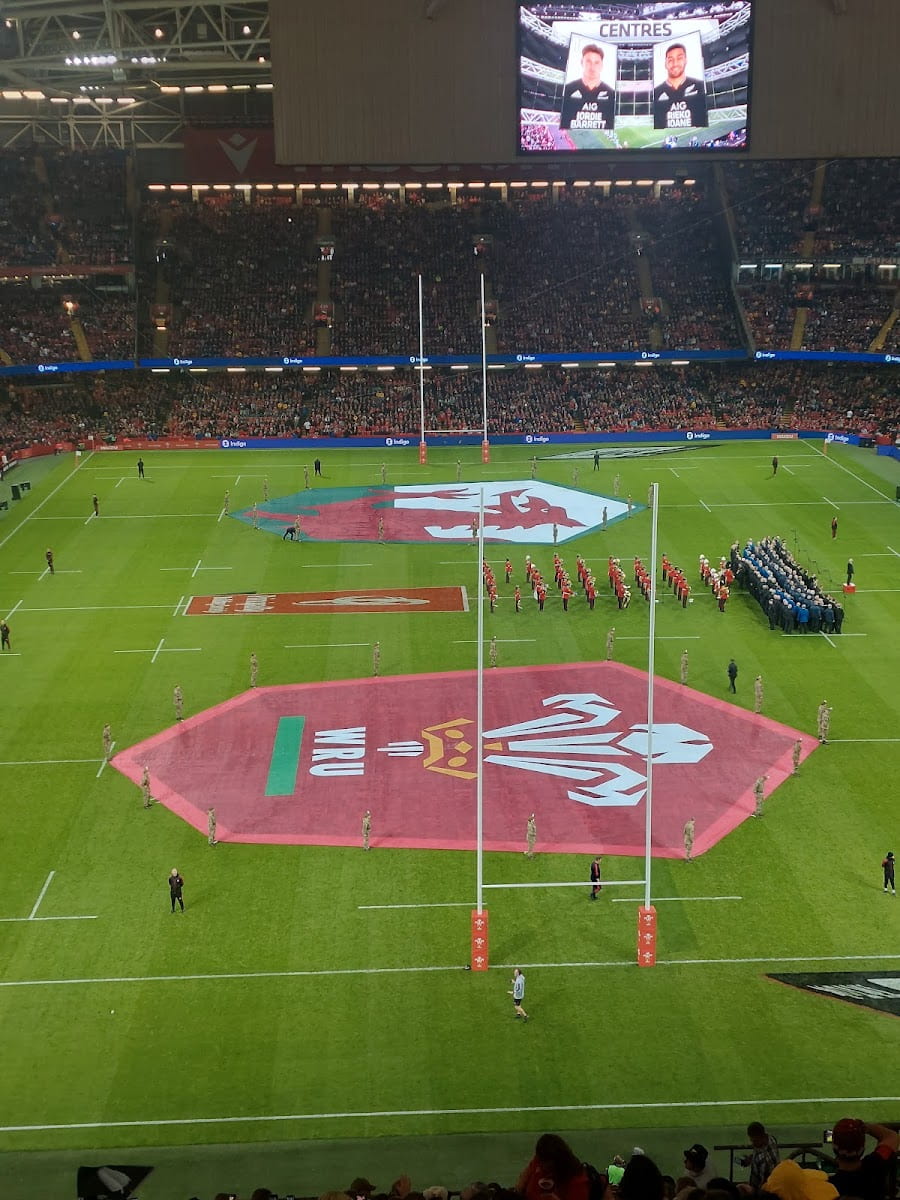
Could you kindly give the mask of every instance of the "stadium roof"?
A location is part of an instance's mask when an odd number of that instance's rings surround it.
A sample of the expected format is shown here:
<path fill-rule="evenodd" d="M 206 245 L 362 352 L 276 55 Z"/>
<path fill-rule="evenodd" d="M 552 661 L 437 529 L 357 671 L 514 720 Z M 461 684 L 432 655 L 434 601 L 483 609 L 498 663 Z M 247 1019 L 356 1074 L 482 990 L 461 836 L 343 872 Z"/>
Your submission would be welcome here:
<path fill-rule="evenodd" d="M 69 121 L 115 113 L 119 121 L 126 115 L 144 121 L 184 121 L 194 96 L 213 94 L 215 109 L 199 119 L 271 118 L 270 96 L 261 111 L 248 110 L 247 92 L 268 91 L 271 87 L 268 0 L 210 3 L 175 0 L 166 4 L 127 0 L 0 0 L 0 124 L 57 118 L 67 113 Z M 11 144 L 6 136 L 0 144 Z"/>

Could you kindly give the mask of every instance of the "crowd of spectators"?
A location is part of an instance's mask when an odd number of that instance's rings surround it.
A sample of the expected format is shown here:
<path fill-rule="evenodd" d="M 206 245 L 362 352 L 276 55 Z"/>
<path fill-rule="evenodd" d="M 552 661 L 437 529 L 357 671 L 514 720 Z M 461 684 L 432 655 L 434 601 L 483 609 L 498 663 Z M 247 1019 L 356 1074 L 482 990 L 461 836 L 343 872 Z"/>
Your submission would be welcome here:
<path fill-rule="evenodd" d="M 824 286 L 817 283 L 809 306 L 803 348 L 810 350 L 830 350 L 867 351 L 892 310 L 894 288 L 866 289 L 844 285 Z"/>
<path fill-rule="evenodd" d="M 806 234 L 812 226 L 810 209 L 816 164 L 812 161 L 800 160 L 793 162 L 767 161 L 730 162 L 723 165 L 727 194 L 735 225 L 735 234 L 739 254 L 750 260 L 759 260 L 775 255 L 787 256 L 799 254 Z"/>
<path fill-rule="evenodd" d="M 796 316 L 796 303 L 795 290 L 792 286 L 780 283 L 768 283 L 739 288 L 739 293 L 757 348 L 783 350 L 790 348 Z"/>
<path fill-rule="evenodd" d="M 418 275 L 423 277 L 423 323 L 428 353 L 481 353 L 479 262 L 474 253 L 477 236 L 483 231 L 470 208 L 444 203 L 401 205 L 383 196 L 334 211 L 333 228 L 337 250 L 332 268 L 333 296 L 336 308 L 331 348 L 335 354 L 413 354 L 419 350 Z"/>
<path fill-rule="evenodd" d="M 886 1200 L 895 1188 L 899 1137 L 896 1129 L 845 1117 L 834 1125 L 831 1144 L 811 1142 L 785 1157 L 776 1137 L 756 1120 L 747 1125 L 748 1142 L 737 1162 L 748 1173 L 739 1181 L 720 1170 L 708 1148 L 697 1140 L 684 1150 L 669 1175 L 638 1145 L 629 1153 L 615 1154 L 607 1165 L 586 1163 L 560 1135 L 544 1133 L 537 1139 L 533 1153 L 513 1184 L 476 1180 L 456 1190 L 443 1183 L 417 1188 L 406 1173 L 382 1190 L 362 1175 L 353 1179 L 346 1190 L 324 1192 L 317 1200 L 469 1200 L 838 1200 L 839 1196 L 861 1200 Z M 279 1200 L 272 1191 L 262 1187 L 252 1193 L 249 1200 Z M 214 1200 L 236 1200 L 233 1194 L 222 1192 Z M 816 1162 L 814 1167 L 803 1166 L 799 1160 Z M 868 1137 L 875 1144 L 866 1154 Z"/>
<path fill-rule="evenodd" d="M 31 266 L 52 264 L 55 260 L 56 249 L 46 225 L 39 220 L 40 210 L 35 208 L 38 186 L 33 153 L 2 152 L 0 156 L 0 266 Z"/>
<path fill-rule="evenodd" d="M 165 271 L 170 285 L 174 319 L 168 341 L 171 356 L 215 356 L 294 355 L 310 353 L 316 347 L 311 310 L 315 296 L 315 210 L 307 206 L 272 204 L 246 205 L 241 198 L 216 198 L 202 203 L 177 205 L 166 236 L 167 256 L 160 269 Z"/>
<path fill-rule="evenodd" d="M 53 378 L 46 387 L 8 387 L 12 399 L 0 408 L 1 427 L 18 443 L 72 441 L 119 436 L 168 436 L 201 439 L 229 436 L 298 438 L 418 435 L 420 428 L 419 376 L 414 370 L 293 372 L 288 370 L 227 372 L 115 372 Z M 632 431 L 724 428 L 844 431 L 893 439 L 900 434 L 900 383 L 894 375 L 823 365 L 757 363 L 709 366 L 596 369 L 522 368 L 488 372 L 488 435 L 578 431 L 627 434 Z M 425 427 L 429 434 L 477 433 L 483 426 L 482 372 L 434 368 L 424 375 Z"/>
<path fill-rule="evenodd" d="M 60 261 L 99 266 L 132 263 L 134 259 L 134 239 L 131 219 L 126 206 L 126 156 L 124 151 L 104 149 L 78 152 L 60 150 L 43 155 L 50 189 L 49 206 L 46 219 L 50 232 L 61 249 Z"/>
<path fill-rule="evenodd" d="M 900 195 L 897 184 L 900 160 L 896 159 L 837 159 L 828 163 L 821 218 L 816 225 L 815 256 L 856 256 L 895 257 L 900 249 Z"/>

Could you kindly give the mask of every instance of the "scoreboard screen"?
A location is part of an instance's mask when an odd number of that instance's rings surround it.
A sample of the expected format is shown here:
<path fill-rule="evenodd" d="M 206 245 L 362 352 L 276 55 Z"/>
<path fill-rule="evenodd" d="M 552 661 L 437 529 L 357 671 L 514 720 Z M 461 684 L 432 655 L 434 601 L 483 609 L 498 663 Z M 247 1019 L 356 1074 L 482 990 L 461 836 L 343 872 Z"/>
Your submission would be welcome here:
<path fill-rule="evenodd" d="M 519 154 L 524 155 L 675 150 L 700 152 L 746 150 L 748 143 L 753 0 L 666 2 L 658 0 L 595 0 L 579 4 L 521 3 L 518 7 L 518 56 Z"/>

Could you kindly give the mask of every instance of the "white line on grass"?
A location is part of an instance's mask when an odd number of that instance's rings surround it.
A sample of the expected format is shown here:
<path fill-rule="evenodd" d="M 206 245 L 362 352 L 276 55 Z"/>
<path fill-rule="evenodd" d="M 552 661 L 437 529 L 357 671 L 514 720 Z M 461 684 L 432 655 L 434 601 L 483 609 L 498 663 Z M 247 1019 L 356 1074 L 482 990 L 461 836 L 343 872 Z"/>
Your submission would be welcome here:
<path fill-rule="evenodd" d="M 192 578 L 196 577 L 197 573 L 200 568 L 203 559 L 198 560 L 192 572 L 191 577 Z"/>
<path fill-rule="evenodd" d="M 712 509 L 702 500 L 698 501 L 706 511 L 711 513 Z M 669 505 L 668 507 L 674 507 Z"/>
<path fill-rule="evenodd" d="M 126 477 L 120 477 L 118 481 L 115 486 L 116 489 L 120 486 L 122 482 L 124 482 Z"/>
<path fill-rule="evenodd" d="M 823 631 L 819 631 L 824 639 L 834 648 L 836 648 L 836 643 Z"/>
<path fill-rule="evenodd" d="M 298 1122 L 318 1120 L 359 1120 L 371 1118 L 398 1118 L 448 1116 L 475 1116 L 523 1113 L 615 1112 L 634 1111 L 643 1109 L 664 1110 L 741 1108 L 762 1111 L 768 1106 L 822 1104 L 848 1106 L 896 1102 L 900 1097 L 891 1096 L 855 1097 L 772 1098 L 731 1100 L 703 1100 L 573 1104 L 496 1107 L 462 1107 L 408 1110 L 383 1110 L 214 1117 L 147 1119 L 122 1121 L 85 1122 L 8 1126 L 0 1126 L 0 1132 L 40 1132 L 68 1130 L 207 1125 L 223 1125 Z"/>
<path fill-rule="evenodd" d="M 893 502 L 893 498 L 886 494 L 841 463 L 837 461 L 832 457 L 815 446 L 810 444 L 809 449 L 814 453 L 825 459 L 828 463 L 839 468 L 863 485 L 873 491 L 883 499 Z"/>
<path fill-rule="evenodd" d="M 67 765 L 76 764 L 93 764 L 99 761 L 96 757 L 91 759 L 43 760 L 16 760 L 0 761 L 0 767 L 9 766 Z"/>
<path fill-rule="evenodd" d="M 165 653 L 202 652 L 203 647 L 163 647 L 162 642 L 166 639 L 162 639 L 160 644 L 156 649 L 137 649 L 113 650 L 113 654 L 152 654 L 151 663 L 156 661 L 157 654 Z"/>
<path fill-rule="evenodd" d="M 857 589 L 857 594 L 890 594 L 897 593 L 900 589 L 895 588 L 891 589 L 874 589 L 866 588 L 864 589 Z"/>
<path fill-rule="evenodd" d="M 224 516 L 226 511 L 223 507 L 219 513 L 217 519 L 217 523 L 221 522 L 221 521 Z"/>
<path fill-rule="evenodd" d="M 139 514 L 110 514 L 105 517 L 105 521 L 128 521 L 174 519 L 207 519 L 218 514 L 193 512 L 177 514 L 170 513 L 152 514 L 143 513 Z M 44 522 L 61 521 L 70 521 L 81 520 L 80 516 L 56 516 L 52 517 L 38 517 L 33 519 Z"/>
<path fill-rule="evenodd" d="M 18 980 L 0 980 L 0 989 L 8 988 L 104 984 L 155 983 L 239 980 L 314 978 L 424 974 L 459 972 L 461 968 L 459 962 L 448 965 L 432 966 L 343 968 L 243 972 L 104 977 L 83 977 Z M 657 966 L 716 965 L 744 965 L 831 962 L 900 962 L 900 954 L 801 956 L 657 960 Z M 492 970 L 510 970 L 514 966 L 537 969 L 608 968 L 638 968 L 635 959 L 624 960 L 553 962 L 518 962 L 507 964 L 494 964 Z M 577 886 L 590 887 L 590 881 L 581 881 Z"/>
<path fill-rule="evenodd" d="M 28 918 L 29 920 L 33 920 L 42 901 L 55 875 L 55 870 L 51 870 L 48 875 Z"/>
<path fill-rule="evenodd" d="M 368 642 L 362 643 L 339 643 L 317 644 L 292 644 L 283 646 L 286 649 L 321 649 L 366 647 L 372 644 Z"/>
<path fill-rule="evenodd" d="M 823 500 L 830 506 L 840 511 L 838 505 L 834 504 L 828 497 L 823 495 Z"/>
<path fill-rule="evenodd" d="M 660 902 L 679 901 L 740 901 L 744 898 L 740 896 L 731 896 L 724 895 L 720 896 L 685 896 L 663 897 L 653 897 L 651 903 L 655 904 Z M 612 899 L 612 903 L 643 903 L 643 898 L 627 897 L 617 897 Z M 589 883 L 584 886 L 591 886 Z"/>
<path fill-rule="evenodd" d="M 795 473 L 791 468 L 785 465 L 784 464 L 783 469 L 783 470 L 790 474 L 794 475 Z"/>
<path fill-rule="evenodd" d="M 589 881 L 580 880 L 580 881 L 552 882 L 497 883 L 484 883 L 482 888 L 494 890 L 544 888 L 587 887 L 591 886 Z M 645 880 L 624 881 L 616 880 L 602 881 L 604 887 L 645 886 Z"/>
<path fill-rule="evenodd" d="M 887 548 L 890 553 L 895 556 L 900 557 L 900 552 L 896 551 L 892 547 L 888 546 Z"/>
<path fill-rule="evenodd" d="M 658 635 L 655 638 L 656 641 L 669 640 L 681 641 L 682 640 L 701 640 L 701 635 L 666 635 L 662 636 Z M 644 642 L 647 640 L 646 635 L 620 635 L 616 634 L 616 641 L 633 640 L 638 640 Z"/>
<path fill-rule="evenodd" d="M 155 662 L 159 654 L 163 647 L 165 639 L 161 638 L 158 645 L 153 653 L 151 660 L 151 664 Z"/>
<path fill-rule="evenodd" d="M 20 599 L 11 611 L 7 615 L 6 620 L 13 616 L 23 603 L 23 599 Z"/>
<path fill-rule="evenodd" d="M 93 919 L 97 919 L 97 915 L 59 915 L 61 916 L 38 917 L 0 918 L 0 923 L 25 923 L 32 922 L 34 923 L 56 921 L 73 921 Z"/>
<path fill-rule="evenodd" d="M 184 596 L 182 595 L 179 600 L 172 615 L 178 617 L 181 606 L 184 601 Z"/>
<path fill-rule="evenodd" d="M 363 905 L 358 906 L 358 911 L 390 910 L 405 909 L 440 908 L 457 907 L 465 907 L 469 908 L 476 907 L 475 901 L 460 902 L 425 903 L 417 904 L 413 903 L 403 904 Z"/>
<path fill-rule="evenodd" d="M 98 779 L 103 772 L 108 761 L 108 757 L 104 757 L 101 762 L 95 777 Z M 113 739 L 110 744 L 110 756 L 117 743 Z"/>
<path fill-rule="evenodd" d="M 39 581 L 44 579 L 49 573 L 49 566 L 46 566 L 39 577 Z"/>
<path fill-rule="evenodd" d="M 34 507 L 23 520 L 10 531 L 0 542 L 0 550 L 29 520 L 33 520 L 42 507 L 86 464 L 93 455 L 92 450 L 85 459 L 79 461 L 71 472 Z"/>
<path fill-rule="evenodd" d="M 235 485 L 233 486 L 237 487 L 241 481 L 242 475 L 239 474 L 236 479 L 235 481 Z"/>
<path fill-rule="evenodd" d="M 681 478 L 680 477 L 678 473 L 675 469 L 670 467 L 669 469 L 673 475 L 677 478 Z"/>
<path fill-rule="evenodd" d="M 0 658 L 2 659 L 21 656 L 20 652 L 5 651 Z"/>
<path fill-rule="evenodd" d="M 149 604 L 145 605 L 105 606 L 50 606 L 34 608 L 24 608 L 23 612 L 32 613 L 73 612 L 96 611 L 94 612 L 109 611 L 115 612 L 122 611 L 136 610 L 169 609 L 169 604 Z"/>
<path fill-rule="evenodd" d="M 95 518 L 96 514 L 92 512 L 89 516 L 84 522 L 84 525 L 87 525 L 92 520 Z"/>
<path fill-rule="evenodd" d="M 530 643 L 534 643 L 539 639 L 533 638 L 521 638 L 511 639 L 497 638 L 498 644 Z M 464 639 L 462 640 L 455 640 L 450 644 L 455 644 L 460 645 L 464 644 L 469 645 L 478 645 L 478 639 Z M 484 641 L 486 645 L 491 639 L 484 638 Z"/>
<path fill-rule="evenodd" d="M 891 743 L 892 744 L 900 742 L 900 738 L 875 738 L 863 739 L 860 738 L 856 739 L 828 739 L 828 744 L 836 744 L 840 743 L 847 744 Z"/>
<path fill-rule="evenodd" d="M 314 569 L 332 569 L 334 570 L 346 567 L 358 568 L 361 567 L 371 567 L 375 564 L 369 563 L 355 563 L 327 564 L 307 563 L 303 565 L 305 570 Z"/>

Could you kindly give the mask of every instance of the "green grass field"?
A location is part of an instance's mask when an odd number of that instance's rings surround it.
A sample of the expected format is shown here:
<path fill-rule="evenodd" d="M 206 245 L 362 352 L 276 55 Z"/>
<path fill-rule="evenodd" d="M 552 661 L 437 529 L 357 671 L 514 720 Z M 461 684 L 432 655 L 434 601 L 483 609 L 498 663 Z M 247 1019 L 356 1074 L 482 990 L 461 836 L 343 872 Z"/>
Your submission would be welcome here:
<path fill-rule="evenodd" d="M 723 618 L 704 590 L 690 609 L 659 605 L 658 634 L 691 634 L 691 686 L 725 700 L 729 656 L 742 667 L 735 703 L 752 709 L 754 674 L 766 679 L 765 715 L 813 734 L 820 700 L 833 702 L 832 739 L 768 800 L 765 821 L 749 821 L 694 863 L 654 862 L 656 897 L 740 895 L 740 902 L 659 903 L 659 966 L 637 969 L 633 906 L 585 904 L 582 890 L 491 891 L 492 970 L 467 973 L 469 912 L 465 907 L 360 911 L 360 904 L 467 902 L 475 893 L 473 854 L 223 844 L 216 848 L 160 805 L 144 812 L 137 788 L 101 762 L 101 726 L 109 720 L 119 750 L 169 726 L 173 685 L 181 683 L 189 715 L 245 690 L 250 651 L 258 653 L 261 685 L 369 676 L 372 641 L 381 640 L 384 676 L 474 667 L 475 615 L 250 616 L 217 620 L 175 616 L 180 598 L 195 593 L 464 584 L 474 596 L 480 571 L 475 549 L 369 544 L 362 561 L 358 544 L 290 544 L 219 516 L 226 487 L 234 510 L 257 501 L 265 474 L 273 497 L 297 491 L 306 452 L 146 452 L 147 480 L 137 481 L 134 454 L 63 457 L 17 471 L 34 489 L 0 519 L 0 614 L 9 614 L 14 654 L 0 658 L 3 828 L 0 850 L 0 1150 L 148 1147 L 222 1143 L 529 1131 L 737 1126 L 756 1116 L 773 1124 L 830 1124 L 848 1108 L 876 1119 L 898 1114 L 896 1018 L 769 981 L 767 971 L 892 969 L 900 964 L 900 903 L 882 893 L 879 862 L 898 843 L 900 539 L 894 462 L 804 442 L 779 443 L 780 471 L 771 478 L 771 442 L 704 446 L 655 459 L 623 455 L 596 472 L 582 462 L 580 487 L 609 490 L 613 472 L 641 503 L 652 480 L 660 482 L 660 548 L 695 572 L 698 554 L 725 554 L 731 542 L 778 532 L 838 592 L 848 554 L 856 559 L 858 594 L 848 600 L 844 637 L 784 637 L 771 632 L 756 604 L 736 591 Z M 504 666 L 601 659 L 607 627 L 645 635 L 647 605 L 616 614 L 604 585 L 597 612 L 536 613 L 529 601 L 517 625 L 508 602 L 492 618 Z M 432 452 L 423 470 L 411 449 L 389 451 L 389 483 L 450 480 L 462 454 L 465 479 L 522 478 L 531 449 L 494 448 L 492 464 L 482 467 L 479 447 Z M 646 513 L 574 543 L 605 583 L 605 556 L 649 556 L 650 515 Z M 585 861 L 554 855 L 488 854 L 487 881 L 584 879 Z M 379 484 L 381 450 L 323 451 L 328 486 Z M 527 969 L 529 1024 L 513 1021 L 506 992 L 512 965 Z M 165 880 L 175 864 L 188 879 L 186 917 L 171 917 Z M 656 673 L 677 680 L 681 641 L 658 641 Z M 617 644 L 619 660 L 645 669 L 648 649 L 643 638 Z M 545 456 L 540 478 L 571 484 L 572 461 Z M 607 860 L 607 877 L 635 878 L 639 860 Z M 518 576 L 526 550 L 549 566 L 551 549 L 520 547 L 512 554 Z M 151 656 L 161 638 L 201 652 Z M 197 560 L 233 568 L 225 575 L 192 576 Z M 57 575 L 43 574 L 45 547 L 54 547 Z M 530 624 L 538 642 L 505 642 Z M 89 521 L 92 492 L 100 495 L 101 519 Z M 9 920 L 30 915 L 94 920 Z M 298 640 L 322 649 L 285 651 Z"/>

